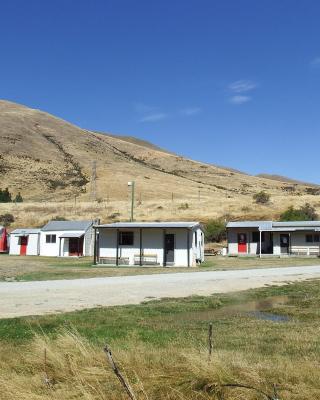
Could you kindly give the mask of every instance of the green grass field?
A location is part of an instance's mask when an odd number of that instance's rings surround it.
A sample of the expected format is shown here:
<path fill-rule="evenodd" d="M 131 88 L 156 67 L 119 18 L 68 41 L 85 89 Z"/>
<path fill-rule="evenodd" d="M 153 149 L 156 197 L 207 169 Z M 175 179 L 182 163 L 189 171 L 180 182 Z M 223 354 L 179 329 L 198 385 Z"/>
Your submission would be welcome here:
<path fill-rule="evenodd" d="M 16 256 L 0 255 L 0 280 L 15 280 L 24 281 L 83 278 L 110 276 L 115 276 L 136 275 L 162 273 L 187 272 L 214 270 L 274 267 L 310 265 L 320 265 L 320 260 L 317 258 L 277 258 L 267 257 L 262 259 L 249 257 L 207 257 L 206 261 L 199 267 L 188 268 L 174 267 L 163 268 L 163 267 L 95 267 L 92 266 L 92 258 L 59 258 L 30 256 L 24 257 Z"/>
<path fill-rule="evenodd" d="M 274 383 L 279 387 L 279 399 L 302 400 L 320 398 L 320 281 L 316 280 L 279 287 L 270 287 L 238 293 L 172 300 L 151 301 L 137 306 L 126 306 L 94 309 L 56 315 L 0 320 L 0 340 L 2 350 L 0 360 L 0 399 L 22 398 L 26 400 L 45 399 L 127 399 L 126 395 L 108 365 L 102 350 L 104 344 L 108 343 L 139 399 L 233 399 L 260 399 L 267 398 L 247 389 L 223 388 L 224 384 L 235 382 L 252 386 L 272 395 Z M 288 321 L 278 322 L 257 318 L 251 310 L 262 311 L 267 315 L 286 316 Z M 209 323 L 213 323 L 213 359 L 208 362 L 207 337 Z M 50 391 L 41 381 L 45 368 L 54 383 Z M 48 366 L 44 368 L 44 348 L 47 349 Z"/>

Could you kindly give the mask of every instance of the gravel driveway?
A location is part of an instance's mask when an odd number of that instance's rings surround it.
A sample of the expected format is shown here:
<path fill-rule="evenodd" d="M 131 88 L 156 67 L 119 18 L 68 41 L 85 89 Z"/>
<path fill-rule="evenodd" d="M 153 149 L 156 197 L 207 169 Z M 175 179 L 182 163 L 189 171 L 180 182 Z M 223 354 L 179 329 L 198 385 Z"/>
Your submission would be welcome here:
<path fill-rule="evenodd" d="M 132 276 L 51 281 L 31 282 L 0 282 L 0 318 L 56 313 L 100 306 L 106 306 L 132 304 L 137 304 L 148 299 L 168 297 L 181 297 L 193 295 L 209 295 L 215 293 L 222 293 L 261 287 L 267 285 L 277 285 L 295 281 L 313 278 L 320 278 L 320 266 L 304 266 L 298 267 L 275 268 L 185 273 L 163 274 Z"/>

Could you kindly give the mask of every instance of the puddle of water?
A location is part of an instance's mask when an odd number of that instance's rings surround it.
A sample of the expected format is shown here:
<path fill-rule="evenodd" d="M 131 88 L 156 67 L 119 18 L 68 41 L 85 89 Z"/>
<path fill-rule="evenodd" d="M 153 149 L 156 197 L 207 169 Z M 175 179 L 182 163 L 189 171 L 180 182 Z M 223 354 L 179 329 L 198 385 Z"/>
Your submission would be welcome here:
<path fill-rule="evenodd" d="M 290 321 L 290 317 L 283 315 L 279 315 L 267 312 L 257 311 L 250 311 L 252 312 L 248 312 L 247 315 L 254 317 L 258 319 L 275 322 L 286 322 Z"/>
<path fill-rule="evenodd" d="M 272 313 L 272 309 L 279 309 L 288 303 L 288 296 L 275 296 L 273 297 L 267 298 L 260 300 L 225 306 L 219 308 L 202 311 L 195 311 L 188 313 L 183 313 L 180 315 L 175 315 L 175 320 L 179 319 L 186 320 L 196 320 L 200 321 L 207 320 L 222 319 L 227 317 L 242 316 L 249 316 L 263 320 L 277 322 L 287 322 L 291 319 L 286 316 Z"/>

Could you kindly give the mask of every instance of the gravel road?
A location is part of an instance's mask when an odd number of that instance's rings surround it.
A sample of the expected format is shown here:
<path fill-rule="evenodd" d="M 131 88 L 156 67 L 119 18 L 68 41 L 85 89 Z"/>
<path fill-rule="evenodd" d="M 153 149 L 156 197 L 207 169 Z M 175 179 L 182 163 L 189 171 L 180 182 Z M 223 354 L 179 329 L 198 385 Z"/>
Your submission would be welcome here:
<path fill-rule="evenodd" d="M 138 304 L 143 301 L 150 299 L 168 297 L 181 297 L 193 295 L 209 295 L 215 293 L 223 293 L 261 287 L 267 285 L 280 285 L 290 282 L 314 278 L 320 278 L 320 266 L 310 266 L 221 271 L 217 271 L 130 276 L 51 281 L 25 282 L 0 282 L 0 318 L 5 318 L 63 312 L 101 306 L 107 306 L 131 304 Z"/>

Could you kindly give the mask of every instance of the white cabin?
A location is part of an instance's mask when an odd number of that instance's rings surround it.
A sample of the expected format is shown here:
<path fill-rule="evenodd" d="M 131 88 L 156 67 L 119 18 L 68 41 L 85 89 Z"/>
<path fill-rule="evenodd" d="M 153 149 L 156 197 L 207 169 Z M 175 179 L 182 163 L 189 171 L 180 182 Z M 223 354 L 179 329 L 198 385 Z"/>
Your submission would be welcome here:
<path fill-rule="evenodd" d="M 12 231 L 10 235 L 10 240 L 9 255 L 40 255 L 40 229 L 17 229 Z"/>
<path fill-rule="evenodd" d="M 128 265 L 132 266 L 139 265 L 184 266 L 184 267 L 193 266 L 204 261 L 204 233 L 201 225 L 197 222 L 130 222 L 126 223 L 115 223 L 96 226 L 94 264 Z"/>
<path fill-rule="evenodd" d="M 306 256 L 320 256 L 320 221 L 297 221 L 285 222 L 263 221 L 241 221 L 237 222 L 229 222 L 227 225 L 228 255 L 265 255 L 288 256 L 293 255 L 297 256 L 301 255 Z"/>
<path fill-rule="evenodd" d="M 94 221 L 90 220 L 91 221 L 50 221 L 41 229 L 40 240 L 40 256 L 70 257 L 91 256 L 93 255 L 94 237 L 93 225 Z"/>

